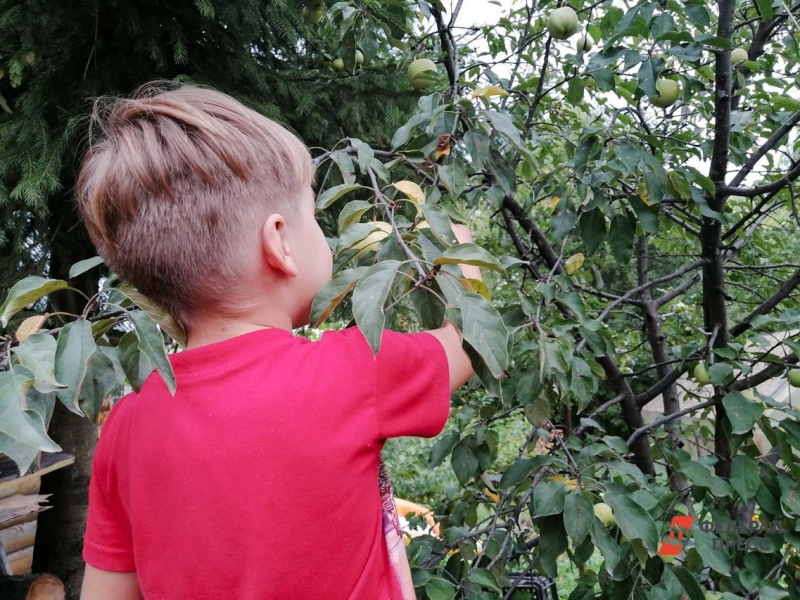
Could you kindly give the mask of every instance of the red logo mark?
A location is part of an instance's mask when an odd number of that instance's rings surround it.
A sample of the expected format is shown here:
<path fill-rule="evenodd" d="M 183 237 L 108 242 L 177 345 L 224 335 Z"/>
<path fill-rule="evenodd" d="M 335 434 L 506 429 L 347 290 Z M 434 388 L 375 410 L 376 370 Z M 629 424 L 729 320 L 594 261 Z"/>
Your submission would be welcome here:
<path fill-rule="evenodd" d="M 695 518 L 691 516 L 674 516 L 670 522 L 669 541 L 663 540 L 657 553 L 662 556 L 676 556 L 682 551 L 684 544 L 682 540 L 684 539 L 684 533 L 688 534 Z"/>

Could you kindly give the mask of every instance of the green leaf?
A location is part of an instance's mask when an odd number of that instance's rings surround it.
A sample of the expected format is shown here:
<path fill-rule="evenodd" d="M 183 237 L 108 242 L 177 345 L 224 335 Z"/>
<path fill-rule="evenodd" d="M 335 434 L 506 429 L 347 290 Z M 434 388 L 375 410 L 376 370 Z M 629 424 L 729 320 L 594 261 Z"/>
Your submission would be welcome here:
<path fill-rule="evenodd" d="M 68 277 L 71 279 L 80 275 L 99 265 L 104 263 L 104 258 L 97 256 L 80 261 L 72 265 L 70 268 Z"/>
<path fill-rule="evenodd" d="M 744 434 L 750 432 L 755 424 L 761 417 L 765 410 L 763 405 L 744 396 L 741 392 L 734 391 L 729 393 L 723 398 L 722 403 L 725 408 L 732 427 L 732 433 L 737 434 Z"/>
<path fill-rule="evenodd" d="M 28 368 L 34 376 L 33 385 L 39 392 L 46 394 L 67 387 L 56 381 L 53 373 L 56 348 L 57 344 L 52 335 L 44 334 L 32 334 L 16 347 L 12 349 L 18 363 Z"/>
<path fill-rule="evenodd" d="M 574 77 L 569 81 L 566 99 L 569 104 L 576 105 L 582 102 L 584 94 L 584 90 L 585 86 L 583 80 L 579 77 Z"/>
<path fill-rule="evenodd" d="M 80 409 L 90 421 L 95 422 L 105 397 L 112 391 L 116 384 L 116 375 L 113 364 L 109 358 L 98 349 L 90 355 L 87 367 L 86 377 L 83 383 L 82 390 L 78 401 Z"/>
<path fill-rule="evenodd" d="M 139 348 L 138 336 L 133 330 L 124 334 L 117 347 L 118 356 L 121 367 L 127 379 L 133 390 L 138 392 L 145 381 L 155 368 L 146 356 Z"/>
<path fill-rule="evenodd" d="M 6 327 L 11 317 L 18 312 L 30 304 L 57 290 L 68 288 L 67 281 L 52 279 L 47 279 L 37 276 L 31 276 L 21 280 L 11 287 L 5 300 L 0 308 L 0 325 Z"/>
<path fill-rule="evenodd" d="M 488 301 L 478 294 L 464 292 L 459 297 L 459 307 L 461 311 L 463 322 L 462 334 L 464 341 L 470 345 L 480 356 L 495 377 L 499 377 L 504 374 L 508 366 L 508 331 L 500 315 Z"/>
<path fill-rule="evenodd" d="M 742 500 L 746 502 L 755 496 L 761 483 L 760 470 L 757 463 L 749 457 L 744 455 L 737 455 L 732 459 L 731 468 L 730 483 Z"/>
<path fill-rule="evenodd" d="M 97 347 L 93 337 L 90 323 L 84 320 L 80 320 L 69 323 L 63 327 L 58 336 L 54 365 L 54 373 L 56 380 L 68 387 L 56 392 L 57 398 L 71 411 L 81 416 L 85 416 L 80 407 L 80 399 L 83 393 L 83 388 L 89 384 L 89 365 L 92 354 L 96 351 Z"/>
<path fill-rule="evenodd" d="M 719 497 L 724 496 L 728 497 L 732 495 L 733 491 L 729 483 L 715 475 L 709 468 L 695 461 L 691 460 L 681 464 L 680 469 L 689 480 L 695 485 L 709 489 L 713 495 Z"/>
<path fill-rule="evenodd" d="M 542 468 L 552 463 L 552 458 L 544 456 L 536 456 L 534 457 L 521 457 L 515 460 L 506 470 L 503 474 L 499 484 L 500 490 L 510 490 L 520 484 L 532 474 L 539 471 Z"/>
<path fill-rule="evenodd" d="M 587 493 L 576 489 L 567 494 L 564 503 L 564 511 L 565 517 L 564 522 L 567 533 L 574 546 L 579 546 L 590 532 L 594 516 L 593 504 L 591 498 Z"/>
<path fill-rule="evenodd" d="M 475 473 L 479 466 L 479 460 L 477 452 L 477 440 L 473 434 L 469 434 L 460 440 L 453 449 L 451 459 L 451 464 L 454 471 L 459 482 L 463 487 Z"/>
<path fill-rule="evenodd" d="M 473 243 L 462 243 L 446 249 L 440 258 L 435 260 L 434 265 L 451 264 L 464 264 L 476 266 L 505 273 L 505 269 L 496 258 L 483 248 Z"/>
<path fill-rule="evenodd" d="M 536 486 L 533 493 L 532 502 L 533 507 L 532 514 L 535 517 L 539 517 L 553 515 L 558 515 L 564 511 L 564 503 L 567 491 L 566 485 L 560 482 L 540 481 Z"/>
<path fill-rule="evenodd" d="M 455 587 L 449 582 L 441 578 L 433 577 L 425 586 L 425 592 L 430 600 L 451 600 L 455 597 L 456 591 Z"/>
<path fill-rule="evenodd" d="M 466 185 L 467 179 L 467 174 L 462 166 L 458 163 L 452 163 L 447 165 L 441 165 L 438 170 L 441 182 L 445 186 L 452 198 L 456 198 L 461 195 Z"/>
<path fill-rule="evenodd" d="M 607 573 L 612 574 L 620 560 L 620 549 L 616 542 L 607 531 L 599 520 L 594 520 L 592 524 L 590 533 L 591 539 L 594 544 L 600 551 L 605 561 L 605 569 Z"/>
<path fill-rule="evenodd" d="M 631 258 L 633 253 L 633 246 L 636 227 L 635 220 L 626 212 L 616 214 L 612 220 L 608 237 L 614 259 L 623 264 L 627 264 Z"/>
<path fill-rule="evenodd" d="M 384 307 L 392 286 L 393 281 L 401 263 L 395 260 L 390 260 L 373 265 L 362 276 L 355 287 L 353 293 L 353 314 L 357 325 L 364 335 L 374 354 L 378 353 L 385 324 L 385 316 Z"/>
<path fill-rule="evenodd" d="M 347 295 L 356 285 L 359 279 L 368 269 L 368 267 L 359 267 L 357 268 L 344 270 L 339 272 L 318 291 L 312 303 L 310 323 L 312 323 L 314 327 L 318 327 L 332 314 L 335 309 L 344 299 Z"/>
<path fill-rule="evenodd" d="M 22 444 L 40 450 L 51 452 L 62 450 L 47 434 L 44 422 L 35 412 L 31 413 L 27 409 L 28 402 L 26 397 L 33 381 L 28 371 L 14 368 L 8 371 L 0 372 L 0 432 Z"/>
<path fill-rule="evenodd" d="M 456 430 L 451 430 L 438 438 L 431 448 L 427 468 L 432 469 L 439 465 L 452 451 L 456 444 L 460 439 L 460 433 Z"/>
<path fill-rule="evenodd" d="M 521 140 L 519 131 L 512 121 L 508 114 L 495 111 L 486 111 L 484 114 L 488 117 L 491 122 L 494 129 L 506 136 L 513 143 L 518 146 L 521 144 Z"/>
<path fill-rule="evenodd" d="M 355 200 L 347 203 L 339 214 L 338 223 L 338 231 L 342 232 L 348 228 L 351 225 L 359 221 L 359 220 L 364 213 L 374 208 L 372 203 L 361 200 Z"/>
<path fill-rule="evenodd" d="M 638 87 L 643 91 L 646 96 L 650 97 L 658 95 L 658 91 L 656 86 L 656 82 L 663 66 L 663 60 L 659 61 L 657 60 L 647 59 L 641 63 L 638 73 Z"/>
<path fill-rule="evenodd" d="M 316 198 L 316 206 L 317 210 L 322 210 L 327 208 L 342 196 L 350 192 L 365 187 L 360 185 L 344 183 L 327 189 Z"/>
<path fill-rule="evenodd" d="M 568 550 L 568 540 L 561 515 L 556 515 L 542 518 L 535 521 L 540 535 L 538 549 L 538 554 L 542 569 L 547 576 L 555 578 L 557 572 L 557 558 Z"/>
<path fill-rule="evenodd" d="M 176 388 L 175 376 L 165 350 L 163 337 L 156 323 L 145 311 L 129 311 L 128 317 L 137 335 L 139 343 L 139 348 L 153 365 L 162 377 L 170 392 L 174 395 Z"/>
<path fill-rule="evenodd" d="M 587 253 L 590 255 L 595 252 L 606 238 L 607 226 L 605 216 L 600 208 L 595 208 L 580 215 L 579 224 L 581 238 L 586 246 Z"/>
<path fill-rule="evenodd" d="M 540 394 L 533 399 L 534 400 L 525 406 L 524 413 L 527 420 L 533 425 L 537 427 L 543 427 L 551 417 L 552 409 L 550 402 L 545 396 Z"/>
<path fill-rule="evenodd" d="M 686 567 L 678 566 L 673 568 L 673 572 L 674 574 L 680 582 L 684 590 L 687 594 L 690 600 L 704 600 L 705 595 L 702 589 L 692 573 L 686 568 Z"/>
<path fill-rule="evenodd" d="M 654 520 L 643 508 L 626 495 L 614 492 L 607 492 L 604 499 L 612 508 L 617 525 L 625 536 L 632 540 L 641 539 L 649 550 L 654 553 L 657 549 L 659 542 L 658 529 Z"/>
<path fill-rule="evenodd" d="M 468 579 L 474 583 L 493 590 L 499 593 L 503 593 L 492 572 L 485 568 L 477 568 L 469 574 Z"/>
<path fill-rule="evenodd" d="M 731 575 L 731 563 L 724 545 L 713 533 L 704 532 L 696 525 L 692 529 L 692 537 L 695 543 L 695 547 L 698 553 L 703 560 L 703 564 L 709 567 L 715 571 L 727 577 Z"/>

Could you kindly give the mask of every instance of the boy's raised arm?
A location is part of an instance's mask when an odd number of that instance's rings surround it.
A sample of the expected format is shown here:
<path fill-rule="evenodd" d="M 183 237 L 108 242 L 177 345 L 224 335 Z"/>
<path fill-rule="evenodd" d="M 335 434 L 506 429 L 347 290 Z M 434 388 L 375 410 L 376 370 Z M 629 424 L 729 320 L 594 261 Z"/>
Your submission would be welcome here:
<path fill-rule="evenodd" d="M 458 388 L 475 374 L 469 358 L 463 348 L 461 334 L 452 323 L 447 322 L 442 328 L 427 331 L 439 340 L 445 351 L 448 360 L 451 392 Z M 466 226 L 460 225 L 453 225 L 453 231 L 458 243 L 468 243 L 473 241 L 472 234 Z M 465 278 L 476 279 L 483 279 L 479 268 L 471 265 L 460 265 Z"/>

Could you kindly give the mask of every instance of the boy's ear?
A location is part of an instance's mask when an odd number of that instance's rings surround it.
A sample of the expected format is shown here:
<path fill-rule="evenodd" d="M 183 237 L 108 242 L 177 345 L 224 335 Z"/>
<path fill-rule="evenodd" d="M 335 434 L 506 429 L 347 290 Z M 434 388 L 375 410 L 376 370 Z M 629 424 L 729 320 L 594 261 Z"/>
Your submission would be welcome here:
<path fill-rule="evenodd" d="M 271 268 L 279 273 L 289 277 L 295 277 L 298 273 L 297 265 L 294 263 L 287 237 L 287 225 L 283 216 L 277 213 L 269 216 L 262 227 L 261 232 L 261 243 L 263 256 Z"/>

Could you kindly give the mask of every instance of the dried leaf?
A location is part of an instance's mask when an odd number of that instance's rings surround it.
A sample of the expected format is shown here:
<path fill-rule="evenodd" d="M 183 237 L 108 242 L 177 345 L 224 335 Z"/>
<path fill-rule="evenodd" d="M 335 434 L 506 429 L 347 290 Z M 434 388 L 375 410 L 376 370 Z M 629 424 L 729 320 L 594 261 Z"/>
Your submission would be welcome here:
<path fill-rule="evenodd" d="M 18 328 L 15 335 L 16 339 L 21 343 L 31 335 L 37 333 L 41 328 L 44 323 L 49 317 L 51 313 L 45 313 L 43 314 L 30 317 L 25 319 Z"/>

